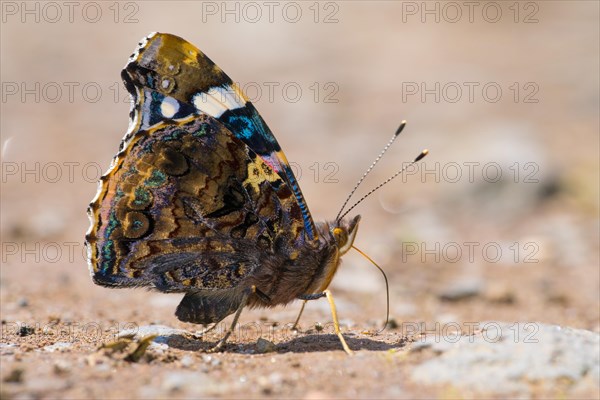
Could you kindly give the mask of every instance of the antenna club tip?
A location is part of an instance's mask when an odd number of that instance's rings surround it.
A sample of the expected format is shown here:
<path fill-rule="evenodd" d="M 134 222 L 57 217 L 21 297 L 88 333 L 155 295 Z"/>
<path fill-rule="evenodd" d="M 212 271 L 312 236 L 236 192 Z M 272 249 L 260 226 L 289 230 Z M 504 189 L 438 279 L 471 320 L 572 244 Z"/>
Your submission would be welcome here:
<path fill-rule="evenodd" d="M 400 125 L 397 130 L 395 134 L 397 136 L 401 133 L 405 126 L 407 122 L 406 120 L 402 120 Z"/>
<path fill-rule="evenodd" d="M 414 162 L 417 162 L 424 158 L 429 152 L 429 150 L 428 149 L 424 149 L 415 159 Z"/>

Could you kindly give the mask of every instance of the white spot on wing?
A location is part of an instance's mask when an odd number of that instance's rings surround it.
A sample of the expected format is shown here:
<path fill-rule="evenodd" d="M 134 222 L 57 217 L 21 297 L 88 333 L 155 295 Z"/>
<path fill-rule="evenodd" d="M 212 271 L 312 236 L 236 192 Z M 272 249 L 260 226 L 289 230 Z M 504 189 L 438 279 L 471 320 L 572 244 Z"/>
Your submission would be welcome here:
<path fill-rule="evenodd" d="M 239 98 L 233 89 L 229 86 L 225 87 L 215 87 L 211 88 L 208 92 L 209 95 L 215 98 L 226 106 L 229 110 L 244 107 L 246 102 Z"/>
<path fill-rule="evenodd" d="M 241 98 L 231 86 L 227 86 L 225 87 L 214 87 L 210 89 L 205 93 L 200 93 L 194 96 L 193 103 L 196 109 L 215 118 L 220 117 L 225 111 L 245 107 L 245 100 Z"/>
<path fill-rule="evenodd" d="M 161 105 L 161 111 L 162 115 L 166 118 L 172 118 L 179 110 L 179 103 L 174 98 L 170 97 L 165 97 L 162 102 Z"/>
<path fill-rule="evenodd" d="M 223 114 L 227 109 L 223 103 L 221 103 L 211 96 L 205 93 L 198 93 L 193 98 L 193 103 L 197 110 L 213 117 L 217 118 Z"/>

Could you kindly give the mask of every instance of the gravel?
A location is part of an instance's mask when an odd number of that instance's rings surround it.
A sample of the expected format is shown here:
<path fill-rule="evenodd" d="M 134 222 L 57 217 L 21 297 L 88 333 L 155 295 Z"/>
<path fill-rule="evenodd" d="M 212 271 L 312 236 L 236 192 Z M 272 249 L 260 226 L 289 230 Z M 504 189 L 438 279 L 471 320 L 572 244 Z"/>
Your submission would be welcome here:
<path fill-rule="evenodd" d="M 582 391 L 597 391 L 600 384 L 600 335 L 594 332 L 538 323 L 517 323 L 489 322 L 482 325 L 487 328 L 470 336 L 429 336 L 414 345 L 413 351 L 430 349 L 438 355 L 413 368 L 411 376 L 416 383 L 428 385 L 448 385 L 455 388 L 473 392 L 530 397 L 535 389 L 541 388 L 562 393 Z"/>

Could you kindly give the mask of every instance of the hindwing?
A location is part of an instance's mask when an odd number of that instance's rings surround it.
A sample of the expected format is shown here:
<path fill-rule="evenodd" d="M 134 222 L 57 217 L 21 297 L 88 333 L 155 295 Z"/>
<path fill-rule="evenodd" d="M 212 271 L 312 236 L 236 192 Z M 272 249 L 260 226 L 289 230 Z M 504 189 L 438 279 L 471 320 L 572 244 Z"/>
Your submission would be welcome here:
<path fill-rule="evenodd" d="M 102 177 L 98 194 L 88 209 L 92 224 L 86 237 L 91 270 L 95 283 L 110 286 L 149 286 L 165 291 L 183 291 L 190 288 L 223 289 L 235 286 L 258 266 L 261 252 L 274 252 L 282 240 L 291 248 L 300 247 L 305 239 L 302 212 L 293 192 L 282 178 L 246 144 L 213 117 L 202 114 L 177 121 L 169 121 L 128 136 L 126 145 L 115 158 L 109 172 Z"/>

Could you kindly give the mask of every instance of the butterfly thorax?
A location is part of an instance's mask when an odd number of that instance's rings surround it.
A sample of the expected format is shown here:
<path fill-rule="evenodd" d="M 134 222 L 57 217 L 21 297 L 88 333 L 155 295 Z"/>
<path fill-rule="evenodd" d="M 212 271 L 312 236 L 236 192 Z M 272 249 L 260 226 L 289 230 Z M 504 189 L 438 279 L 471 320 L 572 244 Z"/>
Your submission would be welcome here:
<path fill-rule="evenodd" d="M 307 241 L 300 248 L 291 246 L 287 249 L 282 249 L 263 258 L 261 266 L 257 270 L 254 276 L 250 277 L 245 285 L 255 285 L 260 292 L 267 296 L 256 296 L 250 305 L 256 307 L 269 307 L 290 302 L 301 296 L 323 292 L 330 284 L 341 262 L 341 258 L 351 247 L 357 232 L 360 215 L 350 220 L 317 223 L 316 227 L 319 234 L 319 240 L 313 242 Z"/>

